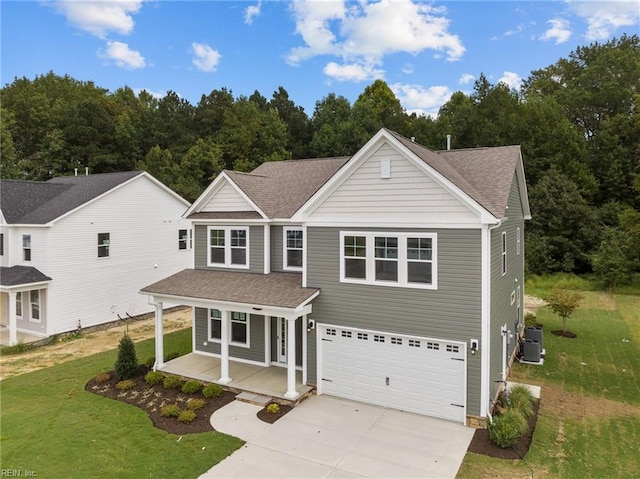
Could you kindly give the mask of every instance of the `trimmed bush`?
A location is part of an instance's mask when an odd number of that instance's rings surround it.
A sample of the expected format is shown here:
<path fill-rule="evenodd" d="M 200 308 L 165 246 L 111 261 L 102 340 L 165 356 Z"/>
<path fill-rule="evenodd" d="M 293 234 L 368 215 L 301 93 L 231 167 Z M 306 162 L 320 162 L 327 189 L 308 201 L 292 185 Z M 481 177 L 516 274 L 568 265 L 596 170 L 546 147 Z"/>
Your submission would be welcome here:
<path fill-rule="evenodd" d="M 203 388 L 202 393 L 205 398 L 220 398 L 224 393 L 223 387 L 217 384 L 209 384 Z"/>
<path fill-rule="evenodd" d="M 118 356 L 114 368 L 116 374 L 119 379 L 124 380 L 134 377 L 137 371 L 138 365 L 134 344 L 130 337 L 125 333 L 119 342 L 118 351 Z"/>
<path fill-rule="evenodd" d="M 275 403 L 271 403 L 266 406 L 266 412 L 270 414 L 277 414 L 279 411 L 280 413 L 280 408 L 279 404 Z"/>
<path fill-rule="evenodd" d="M 193 421 L 196 417 L 197 416 L 195 411 L 191 410 L 182 410 L 178 416 L 178 420 L 183 423 L 189 423 Z"/>
<path fill-rule="evenodd" d="M 180 415 L 181 411 L 178 405 L 176 404 L 170 404 L 161 408 L 161 415 L 165 417 L 177 417 Z"/>
<path fill-rule="evenodd" d="M 201 399 L 190 399 L 187 403 L 186 408 L 187 406 L 187 409 L 195 411 L 202 408 L 205 404 L 205 400 Z"/>
<path fill-rule="evenodd" d="M 167 389 L 178 389 L 182 387 L 182 380 L 177 376 L 168 376 L 164 378 L 163 382 L 163 386 Z"/>
<path fill-rule="evenodd" d="M 534 327 L 538 325 L 536 315 L 532 313 L 526 313 L 524 317 L 524 323 L 526 327 Z"/>
<path fill-rule="evenodd" d="M 534 408 L 535 398 L 527 386 L 518 384 L 510 387 L 509 389 L 510 393 L 510 408 L 520 412 L 525 418 L 531 418 L 534 414 Z"/>
<path fill-rule="evenodd" d="M 99 384 L 105 383 L 111 379 L 111 375 L 109 372 L 105 372 L 105 373 L 98 374 L 94 379 L 95 382 Z"/>
<path fill-rule="evenodd" d="M 165 354 L 164 361 L 167 362 L 180 356 L 182 355 L 178 352 L 174 351 L 172 352 L 171 352 L 166 355 Z"/>
<path fill-rule="evenodd" d="M 145 376 L 145 382 L 150 385 L 154 385 L 163 383 L 164 379 L 165 379 L 163 374 L 157 371 L 149 371 Z"/>
<path fill-rule="evenodd" d="M 123 380 L 119 382 L 115 385 L 118 390 L 122 390 L 124 391 L 132 389 L 135 387 L 135 381 L 131 379 L 126 379 L 128 380 Z"/>
<path fill-rule="evenodd" d="M 194 394 L 201 390 L 202 385 L 197 381 L 195 380 L 190 380 L 186 382 L 185 382 L 183 386 L 182 387 L 182 392 L 188 394 Z"/>
<path fill-rule="evenodd" d="M 499 447 L 504 448 L 512 447 L 517 442 L 519 438 L 527 432 L 528 426 L 524 416 L 518 411 L 514 409 L 509 409 L 498 416 L 494 417 L 493 422 L 489 424 L 489 435 L 492 441 L 496 443 Z"/>

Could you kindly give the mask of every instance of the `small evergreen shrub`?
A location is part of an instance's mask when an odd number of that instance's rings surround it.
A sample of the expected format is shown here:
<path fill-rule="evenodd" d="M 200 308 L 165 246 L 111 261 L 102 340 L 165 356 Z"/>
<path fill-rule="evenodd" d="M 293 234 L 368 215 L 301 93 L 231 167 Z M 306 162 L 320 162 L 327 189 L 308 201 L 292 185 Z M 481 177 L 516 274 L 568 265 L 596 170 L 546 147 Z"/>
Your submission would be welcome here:
<path fill-rule="evenodd" d="M 104 373 L 98 374 L 94 379 L 95 383 L 101 384 L 107 382 L 111 379 L 111 375 L 108 371 Z"/>
<path fill-rule="evenodd" d="M 524 385 L 519 384 L 510 387 L 510 408 L 520 412 L 525 418 L 531 418 L 534 414 L 534 408 L 535 398 L 529 389 Z"/>
<path fill-rule="evenodd" d="M 170 404 L 161 408 L 161 415 L 165 417 L 177 417 L 180 415 L 181 411 L 178 405 L 176 404 Z"/>
<path fill-rule="evenodd" d="M 120 381 L 116 384 L 116 388 L 119 390 L 123 390 L 124 391 L 132 389 L 135 387 L 135 383 L 133 379 L 129 379 Z"/>
<path fill-rule="evenodd" d="M 144 363 L 144 365 L 151 369 L 154 366 L 155 362 L 155 356 L 150 356 L 152 357 L 148 357 Z"/>
<path fill-rule="evenodd" d="M 195 411 L 191 410 L 184 410 L 179 413 L 178 418 L 179 421 L 186 424 L 187 423 L 191 423 L 196 417 L 197 416 Z"/>
<path fill-rule="evenodd" d="M 500 415 L 495 417 L 489 425 L 489 435 L 491 440 L 496 443 L 499 447 L 504 448 L 512 447 L 518 440 L 522 436 L 527 432 L 528 426 L 524 416 L 518 411 L 514 409 L 509 409 Z"/>
<path fill-rule="evenodd" d="M 190 399 L 187 403 L 187 409 L 194 411 L 195 411 L 202 408 L 205 404 L 205 400 L 201 399 Z"/>
<path fill-rule="evenodd" d="M 119 379 L 124 380 L 134 377 L 137 371 L 138 365 L 134 344 L 130 337 L 125 333 L 119 342 L 118 351 L 118 356 L 114 367 L 116 375 Z"/>
<path fill-rule="evenodd" d="M 223 387 L 217 384 L 209 384 L 203 388 L 202 393 L 205 398 L 220 398 L 224 393 Z"/>
<path fill-rule="evenodd" d="M 165 379 L 163 374 L 157 371 L 149 371 L 145 376 L 145 382 L 150 385 L 154 385 L 163 383 L 164 379 Z"/>
<path fill-rule="evenodd" d="M 280 408 L 279 404 L 275 403 L 271 403 L 266 406 L 266 412 L 270 414 L 277 414 L 279 411 L 280 413 Z"/>
<path fill-rule="evenodd" d="M 164 359 L 165 362 L 169 361 L 178 357 L 182 354 L 178 353 L 180 352 L 174 351 L 167 354 Z"/>
<path fill-rule="evenodd" d="M 182 387 L 182 392 L 188 394 L 194 394 L 201 390 L 201 385 L 198 381 L 194 380 L 190 380 L 186 382 L 185 382 L 183 386 Z"/>
<path fill-rule="evenodd" d="M 177 376 L 168 376 L 164 378 L 163 383 L 164 388 L 169 389 L 178 389 L 182 387 L 182 380 Z"/>
<path fill-rule="evenodd" d="M 538 324 L 536 315 L 532 313 L 526 313 L 524 317 L 524 321 L 525 327 L 534 327 Z"/>

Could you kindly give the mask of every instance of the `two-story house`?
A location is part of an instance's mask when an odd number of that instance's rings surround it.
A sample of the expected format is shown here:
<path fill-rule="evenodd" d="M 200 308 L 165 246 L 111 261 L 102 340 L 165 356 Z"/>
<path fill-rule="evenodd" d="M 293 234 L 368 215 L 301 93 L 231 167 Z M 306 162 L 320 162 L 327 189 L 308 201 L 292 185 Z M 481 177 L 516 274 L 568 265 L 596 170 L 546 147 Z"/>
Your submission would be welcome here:
<path fill-rule="evenodd" d="M 304 388 L 315 387 L 318 394 L 327 394 L 470 424 L 483 423 L 506 377 L 523 323 L 524 221 L 530 217 L 522 158 L 519 146 L 432 151 L 384 128 L 351 157 L 314 159 L 265 163 L 250 173 L 223 171 L 185 213 L 195 229 L 194 266 L 142 289 L 157 305 L 156 368 L 162 370 L 162 303 L 169 301 L 193 306 L 193 353 L 221 362 L 218 383 L 230 384 L 229 361 L 268 367 L 282 365 L 287 367 L 287 389 L 283 396 L 294 400 L 301 392 L 295 378 L 299 370 Z"/>
<path fill-rule="evenodd" d="M 1 322 L 8 330 L 8 344 L 15 344 L 19 333 L 32 337 L 45 337 L 153 311 L 146 298 L 138 294 L 140 284 L 156 281 L 193 265 L 190 223 L 181 217 L 190 204 L 146 172 L 130 172 L 59 177 L 44 182 L 16 180 L 2 180 L 0 184 L 0 304 Z"/>

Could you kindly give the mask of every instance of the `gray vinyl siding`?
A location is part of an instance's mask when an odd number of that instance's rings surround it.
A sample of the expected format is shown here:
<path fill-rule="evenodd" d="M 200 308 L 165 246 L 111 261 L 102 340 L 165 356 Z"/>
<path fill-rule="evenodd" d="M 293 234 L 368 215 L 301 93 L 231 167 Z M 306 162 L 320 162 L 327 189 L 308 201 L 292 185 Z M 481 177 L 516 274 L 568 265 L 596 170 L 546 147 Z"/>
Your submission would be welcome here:
<path fill-rule="evenodd" d="M 271 252 L 271 271 L 276 272 L 283 272 L 283 231 L 284 227 L 281 225 L 275 225 L 271 227 L 271 242 L 270 246 Z"/>
<path fill-rule="evenodd" d="M 265 342 L 264 338 L 265 324 L 264 316 L 251 314 L 248 323 L 250 343 L 250 348 L 241 347 L 229 345 L 229 354 L 231 358 L 237 358 L 259 362 L 263 363 L 265 359 Z M 208 310 L 204 308 L 195 308 L 195 349 L 199 351 L 217 354 L 220 354 L 220 343 L 209 341 L 208 334 Z"/>
<path fill-rule="evenodd" d="M 339 278 L 340 244 L 340 228 L 308 227 L 307 232 L 307 255 L 308 287 L 321 288 L 321 294 L 313 301 L 313 312 L 309 317 L 322 323 L 435 338 L 468 342 L 470 338 L 480 338 L 481 328 L 481 237 L 479 229 L 452 230 L 448 229 L 403 230 L 386 228 L 379 231 L 392 232 L 437 232 L 438 264 L 438 290 L 433 290 L 340 283 Z M 480 355 L 468 355 L 467 364 L 468 368 L 467 405 L 469 414 L 479 414 L 480 368 Z M 308 335 L 308 378 L 310 383 L 316 384 L 316 355 L 315 330 Z M 348 228 L 349 231 L 376 231 L 372 229 Z"/>
<path fill-rule="evenodd" d="M 226 270 L 240 271 L 260 273 L 264 273 L 264 230 L 262 226 L 253 226 L 249 227 L 249 269 L 210 267 L 207 265 L 208 261 L 208 250 L 207 225 L 195 225 L 195 250 L 194 254 L 195 262 L 195 269 Z"/>
<path fill-rule="evenodd" d="M 521 312 L 524 306 L 524 226 L 523 213 L 517 179 L 514 177 L 508 202 L 508 218 L 501 227 L 491 230 L 491 259 L 490 326 L 491 350 L 489 379 L 490 385 L 490 401 L 494 399 L 500 384 L 502 368 L 502 341 L 501 328 L 506 322 L 508 330 L 514 333 L 514 338 L 509 341 L 506 354 L 510 356 L 516 346 L 514 324 L 517 318 L 517 310 L 518 298 L 511 306 L 511 295 L 520 286 L 520 296 Z M 507 274 L 502 275 L 502 232 L 507 233 Z M 517 255 L 517 227 L 521 229 L 521 254 Z"/>

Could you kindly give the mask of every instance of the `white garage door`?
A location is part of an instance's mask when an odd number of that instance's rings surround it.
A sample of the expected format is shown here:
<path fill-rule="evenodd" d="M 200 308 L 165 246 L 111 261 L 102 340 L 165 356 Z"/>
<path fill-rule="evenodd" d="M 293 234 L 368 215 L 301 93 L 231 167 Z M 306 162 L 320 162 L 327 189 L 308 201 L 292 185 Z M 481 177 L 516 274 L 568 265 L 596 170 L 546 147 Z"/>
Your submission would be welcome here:
<path fill-rule="evenodd" d="M 465 423 L 465 414 L 466 349 L 463 343 L 330 326 L 319 325 L 318 332 L 320 336 L 320 355 L 321 393 Z"/>

